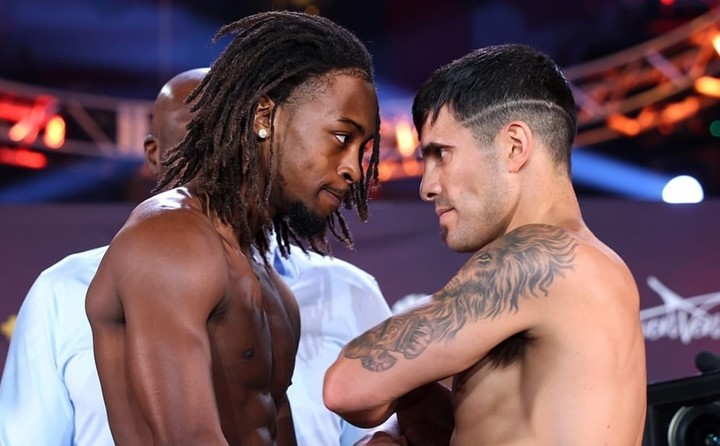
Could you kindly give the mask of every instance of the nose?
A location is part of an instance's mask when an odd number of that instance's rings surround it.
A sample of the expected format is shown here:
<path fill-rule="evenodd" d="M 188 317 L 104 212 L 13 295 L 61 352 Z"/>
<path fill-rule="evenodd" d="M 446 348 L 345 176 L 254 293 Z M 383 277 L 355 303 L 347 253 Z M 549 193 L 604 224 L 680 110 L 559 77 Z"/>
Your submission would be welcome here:
<path fill-rule="evenodd" d="M 425 201 L 433 201 L 436 196 L 440 194 L 440 184 L 438 180 L 437 175 L 433 174 L 432 169 L 429 169 L 426 162 L 420 185 L 419 192 L 420 198 Z"/>
<path fill-rule="evenodd" d="M 360 162 L 357 156 L 357 152 L 354 152 L 355 154 L 350 153 L 342 159 L 340 164 L 338 167 L 338 175 L 342 176 L 348 184 L 355 184 L 359 182 L 361 178 L 361 171 Z"/>

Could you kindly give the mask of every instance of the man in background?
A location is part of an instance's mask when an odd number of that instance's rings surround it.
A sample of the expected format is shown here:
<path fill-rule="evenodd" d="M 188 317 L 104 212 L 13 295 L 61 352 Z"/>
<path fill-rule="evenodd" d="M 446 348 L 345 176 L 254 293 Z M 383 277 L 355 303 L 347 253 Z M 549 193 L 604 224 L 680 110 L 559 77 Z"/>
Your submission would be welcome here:
<path fill-rule="evenodd" d="M 0 384 L 0 443 L 16 446 L 28 445 L 61 446 L 94 446 L 113 445 L 93 355 L 92 337 L 84 306 L 87 288 L 106 250 L 106 246 L 69 256 L 41 273 L 26 297 L 19 312 Z M 388 317 L 390 312 L 374 278 L 346 262 L 296 250 L 286 259 L 274 243 L 271 256 L 274 266 L 294 293 L 299 305 L 302 325 L 293 383 L 287 393 L 295 409 L 292 413 L 299 445 L 352 445 L 365 432 L 324 408 L 321 397 L 323 374 L 349 340 Z M 182 140 L 192 116 L 189 105 L 183 101 L 200 83 L 209 69 L 202 68 L 187 71 L 175 76 L 162 87 L 155 101 L 150 132 L 144 143 L 146 167 L 153 176 L 158 177 L 164 172 L 159 159 Z"/>

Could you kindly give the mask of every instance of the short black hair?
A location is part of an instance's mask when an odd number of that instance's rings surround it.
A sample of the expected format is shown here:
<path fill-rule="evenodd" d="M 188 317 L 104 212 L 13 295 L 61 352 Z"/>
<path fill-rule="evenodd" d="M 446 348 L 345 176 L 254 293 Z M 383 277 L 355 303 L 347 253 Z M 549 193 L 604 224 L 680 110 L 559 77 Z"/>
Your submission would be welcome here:
<path fill-rule="evenodd" d="M 348 74 L 374 82 L 371 56 L 361 41 L 350 31 L 326 18 L 297 12 L 274 11 L 252 15 L 222 27 L 213 38 L 215 42 L 227 35 L 234 35 L 233 39 L 214 63 L 201 83 L 185 101 L 189 103 L 197 99 L 192 110 L 197 113 L 188 126 L 188 132 L 184 140 L 163 162 L 168 168 L 156 189 L 181 186 L 193 179 L 207 205 L 223 222 L 232 226 L 244 246 L 254 245 L 263 255 L 269 251 L 269 232 L 274 229 L 282 253 L 287 255 L 291 241 L 305 250 L 308 243 L 317 252 L 327 252 L 328 246 L 325 235 L 301 239 L 295 233 L 286 215 L 270 216 L 269 199 L 277 165 L 277 154 L 270 152 L 270 166 L 263 173 L 264 189 L 261 182 L 261 145 L 253 131 L 255 112 L 260 98 L 269 97 L 278 105 L 286 101 L 298 87 L 332 74 Z M 346 208 L 356 208 L 361 220 L 367 220 L 367 205 L 370 183 L 377 181 L 379 154 L 379 117 L 378 113 L 370 162 L 359 183 L 352 185 L 344 203 Z M 328 226 L 336 237 L 347 244 L 353 243 L 346 224 L 339 210 L 330 216 Z M 261 230 L 251 234 L 248 216 L 249 208 L 256 210 Z M 269 146 L 273 147 L 273 127 Z"/>
<path fill-rule="evenodd" d="M 501 126 L 514 119 L 520 119 L 528 123 L 549 148 L 553 160 L 557 165 L 564 164 L 570 172 L 570 153 L 577 130 L 577 115 L 576 106 L 570 85 L 556 64 L 545 54 L 529 46 L 520 44 L 503 44 L 478 49 L 438 69 L 427 79 L 414 99 L 412 110 L 414 124 L 419 134 L 428 119 L 434 123 L 441 108 L 446 106 L 456 119 L 471 130 L 476 139 L 483 144 L 489 144 Z"/>

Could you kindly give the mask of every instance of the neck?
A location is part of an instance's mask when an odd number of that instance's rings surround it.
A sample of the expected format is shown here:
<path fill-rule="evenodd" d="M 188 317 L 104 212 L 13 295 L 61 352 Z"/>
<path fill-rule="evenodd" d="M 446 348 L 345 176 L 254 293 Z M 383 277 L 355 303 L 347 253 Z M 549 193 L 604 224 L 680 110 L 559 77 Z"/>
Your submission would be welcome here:
<path fill-rule="evenodd" d="M 584 226 L 578 201 L 570 178 L 568 174 L 551 165 L 546 165 L 547 169 L 543 171 L 538 171 L 524 179 L 521 188 L 520 199 L 517 207 L 518 211 L 515 215 L 508 229 L 511 230 L 519 226 L 530 224 L 545 224 L 576 229 Z"/>
<path fill-rule="evenodd" d="M 231 247 L 247 256 L 251 253 L 250 244 L 242 242 L 242 238 L 230 223 L 223 221 L 211 204 L 208 196 L 203 192 L 199 191 L 196 183 L 192 180 L 185 187 L 192 199 L 196 201 L 199 209 L 212 223 L 219 236 Z M 252 211 L 249 211 L 250 216 L 249 220 L 249 227 L 252 235 L 249 239 L 253 239 L 260 226 L 258 223 L 252 224 L 260 220 L 257 218 L 252 218 Z"/>

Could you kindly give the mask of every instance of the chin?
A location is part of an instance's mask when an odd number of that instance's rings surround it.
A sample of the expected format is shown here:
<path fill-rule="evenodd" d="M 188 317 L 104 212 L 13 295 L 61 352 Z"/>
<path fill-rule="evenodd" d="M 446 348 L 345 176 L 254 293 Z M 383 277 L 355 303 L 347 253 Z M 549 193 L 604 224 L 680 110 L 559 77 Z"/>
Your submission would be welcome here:
<path fill-rule="evenodd" d="M 460 253 L 473 252 L 477 250 L 474 247 L 464 244 L 451 241 L 446 241 L 447 246 L 453 251 Z"/>
<path fill-rule="evenodd" d="M 296 201 L 291 204 L 287 213 L 289 222 L 291 227 L 296 234 L 301 237 L 314 238 L 321 237 L 325 235 L 328 225 L 328 216 L 324 216 L 300 201 Z"/>
<path fill-rule="evenodd" d="M 469 243 L 465 240 L 461 238 L 453 238 L 451 233 L 447 229 L 443 227 L 441 234 L 443 242 L 453 251 L 461 253 L 472 252 L 476 251 L 479 249 L 475 244 Z"/>

